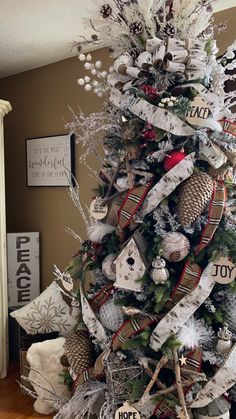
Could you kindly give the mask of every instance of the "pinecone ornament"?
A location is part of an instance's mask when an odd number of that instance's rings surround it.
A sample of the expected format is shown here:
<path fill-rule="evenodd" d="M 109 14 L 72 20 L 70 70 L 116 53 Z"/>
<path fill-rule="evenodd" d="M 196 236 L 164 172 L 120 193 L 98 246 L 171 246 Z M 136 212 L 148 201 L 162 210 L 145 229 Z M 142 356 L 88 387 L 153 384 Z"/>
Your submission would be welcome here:
<path fill-rule="evenodd" d="M 233 344 L 231 338 L 232 340 L 232 333 L 227 327 L 227 326 L 222 327 L 224 328 L 220 328 L 217 334 L 218 338 L 218 341 L 216 347 L 217 352 L 222 355 L 227 356 L 229 353 L 231 349 Z"/>
<path fill-rule="evenodd" d="M 110 5 L 109 4 L 105 4 L 101 6 L 100 11 L 101 16 L 105 19 L 109 17 L 112 13 L 112 9 Z"/>
<path fill-rule="evenodd" d="M 197 172 L 190 176 L 190 178 L 186 180 L 180 188 L 180 191 L 178 197 L 177 212 L 177 216 L 180 223 L 184 227 L 188 226 L 194 222 L 202 212 L 210 200 L 212 196 L 214 185 L 212 178 L 206 173 L 202 172 Z"/>
<path fill-rule="evenodd" d="M 130 30 L 130 34 L 133 35 L 140 35 L 143 31 L 143 26 L 141 22 L 135 22 L 131 23 L 129 28 Z"/>
<path fill-rule="evenodd" d="M 152 268 L 153 267 L 150 272 L 150 276 L 151 278 L 156 284 L 163 283 L 169 278 L 169 273 L 165 266 L 166 266 L 166 264 L 165 260 L 158 256 L 153 260 L 152 264 Z"/>
<path fill-rule="evenodd" d="M 94 352 L 93 345 L 90 338 L 89 334 L 87 330 L 83 329 L 84 330 L 79 330 L 70 334 L 66 337 L 65 345 L 64 346 L 65 350 L 65 354 L 67 358 L 69 366 L 75 375 L 78 375 L 93 365 L 94 361 Z"/>

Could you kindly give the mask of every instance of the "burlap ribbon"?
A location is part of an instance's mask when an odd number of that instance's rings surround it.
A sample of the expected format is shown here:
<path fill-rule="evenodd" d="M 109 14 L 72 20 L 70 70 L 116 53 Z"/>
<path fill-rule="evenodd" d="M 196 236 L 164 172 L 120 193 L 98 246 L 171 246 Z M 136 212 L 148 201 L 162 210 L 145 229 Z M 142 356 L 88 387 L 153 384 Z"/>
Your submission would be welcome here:
<path fill-rule="evenodd" d="M 153 324 L 157 322 L 157 319 L 155 319 L 151 317 L 141 317 L 135 316 L 130 319 L 124 322 L 123 324 L 113 337 L 112 342 L 112 348 L 114 351 L 119 349 L 128 339 L 137 334 L 140 333 L 148 327 Z"/>
<path fill-rule="evenodd" d="M 151 187 L 153 183 L 153 178 L 146 186 L 142 185 L 129 190 L 126 195 L 122 204 L 119 210 L 118 211 L 118 227 L 120 231 L 129 226 L 135 214 L 140 207 L 146 195 Z"/>
<path fill-rule="evenodd" d="M 200 241 L 195 251 L 195 256 L 197 256 L 202 250 L 208 246 L 212 239 L 223 215 L 225 205 L 226 197 L 226 191 L 225 187 L 222 182 L 214 183 L 214 188 L 209 210 L 208 221 L 202 233 Z M 193 290 L 197 285 L 200 279 L 201 275 L 201 269 L 196 263 L 188 261 L 185 265 L 182 273 L 178 282 L 165 306 L 168 311 L 172 309 L 185 295 Z"/>
<path fill-rule="evenodd" d="M 222 126 L 223 131 L 230 134 L 234 136 L 236 136 L 236 122 L 233 122 L 226 119 L 221 120 L 220 122 Z"/>
<path fill-rule="evenodd" d="M 114 289 L 114 285 L 112 284 L 106 284 L 90 301 L 90 305 L 92 309 L 94 312 L 98 311 L 101 306 L 106 303 L 107 299 L 108 300 L 112 293 Z"/>

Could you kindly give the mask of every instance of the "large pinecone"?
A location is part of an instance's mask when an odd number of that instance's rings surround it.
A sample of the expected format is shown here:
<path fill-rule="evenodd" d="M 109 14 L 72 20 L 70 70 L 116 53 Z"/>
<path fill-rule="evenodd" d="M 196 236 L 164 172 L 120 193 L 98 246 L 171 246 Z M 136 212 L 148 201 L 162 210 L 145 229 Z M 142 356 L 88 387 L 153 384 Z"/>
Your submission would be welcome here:
<path fill-rule="evenodd" d="M 70 367 L 76 375 L 78 375 L 93 365 L 94 361 L 94 350 L 93 345 L 90 338 L 87 330 L 77 330 L 79 331 L 73 332 L 66 337 L 65 346 L 64 344 L 65 352 L 66 356 Z"/>
<path fill-rule="evenodd" d="M 207 174 L 203 172 L 197 172 L 192 175 L 181 185 L 178 197 L 177 212 L 177 216 L 180 223 L 184 227 L 188 226 L 195 221 L 202 212 L 210 200 L 212 195 L 213 191 L 214 184 L 212 178 Z"/>

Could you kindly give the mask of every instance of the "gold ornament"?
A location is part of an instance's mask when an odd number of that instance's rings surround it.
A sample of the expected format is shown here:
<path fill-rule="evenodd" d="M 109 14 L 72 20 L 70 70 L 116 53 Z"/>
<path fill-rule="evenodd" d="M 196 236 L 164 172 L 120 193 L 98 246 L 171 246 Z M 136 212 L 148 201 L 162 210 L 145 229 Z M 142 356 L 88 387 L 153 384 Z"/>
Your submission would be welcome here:
<path fill-rule="evenodd" d="M 65 350 L 65 354 L 73 374 L 78 375 L 93 365 L 94 358 L 94 354 L 93 345 L 90 338 L 88 331 L 84 329 L 85 330 L 79 330 L 70 334 L 66 337 L 65 346 L 64 344 Z"/>
<path fill-rule="evenodd" d="M 180 188 L 178 196 L 177 211 L 177 216 L 180 223 L 184 227 L 189 225 L 193 223 L 203 211 L 206 206 L 212 197 L 214 185 L 212 178 L 207 174 L 203 172 L 198 172 L 190 176 L 190 178 L 185 181 Z"/>

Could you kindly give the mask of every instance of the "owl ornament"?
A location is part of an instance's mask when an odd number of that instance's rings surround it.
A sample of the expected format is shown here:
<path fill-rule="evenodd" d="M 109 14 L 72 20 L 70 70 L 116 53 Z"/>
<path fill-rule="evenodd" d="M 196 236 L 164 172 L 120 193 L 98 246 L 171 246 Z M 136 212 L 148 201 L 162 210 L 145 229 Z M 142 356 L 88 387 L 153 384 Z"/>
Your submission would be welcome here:
<path fill-rule="evenodd" d="M 219 329 L 218 334 L 217 332 L 218 339 L 216 347 L 217 352 L 222 355 L 227 356 L 229 353 L 231 349 L 233 344 L 232 341 L 232 332 L 226 327 L 228 326 L 224 326 L 224 327 Z"/>
<path fill-rule="evenodd" d="M 150 276 L 153 281 L 157 284 L 163 284 L 169 277 L 169 273 L 166 267 L 166 263 L 164 259 L 159 256 L 157 256 L 152 262 L 152 268 L 150 272 Z"/>

